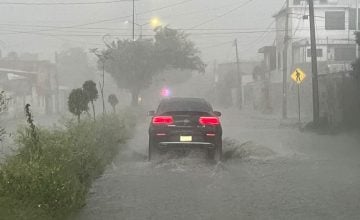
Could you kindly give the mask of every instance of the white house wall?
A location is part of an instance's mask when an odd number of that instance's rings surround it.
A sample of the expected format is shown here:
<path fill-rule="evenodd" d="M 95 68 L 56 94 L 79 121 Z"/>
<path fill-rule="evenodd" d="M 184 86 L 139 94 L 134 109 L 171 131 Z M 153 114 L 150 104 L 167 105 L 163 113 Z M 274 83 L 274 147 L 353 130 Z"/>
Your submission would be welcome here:
<path fill-rule="evenodd" d="M 341 45 L 355 45 L 355 41 L 354 30 L 349 30 L 349 7 L 355 8 L 355 0 L 339 0 L 337 1 L 332 1 L 332 4 L 319 4 L 315 0 L 315 22 L 316 30 L 317 48 L 322 50 L 322 56 L 318 57 L 318 61 L 325 61 L 334 60 L 334 47 Z M 302 18 L 309 15 L 308 4 L 298 5 L 292 5 L 293 1 L 290 0 L 289 17 L 289 35 L 290 35 L 288 51 L 288 68 L 289 76 L 297 63 L 311 62 L 311 58 L 308 56 L 307 52 L 310 47 L 310 32 L 309 17 L 306 19 Z M 284 46 L 286 13 L 285 13 L 284 9 L 274 16 L 276 20 L 276 27 L 277 31 L 276 36 L 276 45 L 277 67 L 276 73 L 273 73 L 272 79 L 278 79 L 275 81 L 282 80 L 283 62 L 283 50 Z M 345 30 L 325 30 L 325 11 L 345 11 Z"/>

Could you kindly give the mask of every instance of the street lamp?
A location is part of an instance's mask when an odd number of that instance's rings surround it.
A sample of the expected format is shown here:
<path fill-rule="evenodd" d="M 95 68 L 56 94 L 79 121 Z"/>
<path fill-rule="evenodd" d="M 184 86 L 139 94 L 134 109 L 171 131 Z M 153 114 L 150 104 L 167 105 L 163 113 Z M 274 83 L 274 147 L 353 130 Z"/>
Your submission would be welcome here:
<path fill-rule="evenodd" d="M 149 23 L 150 23 L 151 27 L 155 29 L 156 28 L 162 25 L 160 19 L 156 17 L 155 17 L 151 19 Z"/>
<path fill-rule="evenodd" d="M 139 27 L 140 31 L 139 39 L 142 39 L 143 35 L 143 26 L 148 25 L 149 25 L 154 29 L 160 26 L 161 26 L 161 20 L 160 22 L 159 18 L 152 18 L 151 20 L 145 23 L 141 24 L 139 24 L 135 22 L 131 22 L 133 26 L 134 25 L 135 25 Z M 130 21 L 126 21 L 123 23 L 128 24 L 130 23 Z M 133 39 L 135 42 L 135 37 L 133 34 Z"/>
<path fill-rule="evenodd" d="M 132 24 L 138 26 L 140 29 L 140 34 L 139 38 L 142 39 L 143 27 L 145 25 L 149 24 L 149 22 L 143 24 L 139 24 L 135 22 L 132 22 Z M 126 24 L 127 24 L 131 23 L 128 21 L 123 22 Z M 135 41 L 135 36 L 133 36 L 133 40 Z"/>

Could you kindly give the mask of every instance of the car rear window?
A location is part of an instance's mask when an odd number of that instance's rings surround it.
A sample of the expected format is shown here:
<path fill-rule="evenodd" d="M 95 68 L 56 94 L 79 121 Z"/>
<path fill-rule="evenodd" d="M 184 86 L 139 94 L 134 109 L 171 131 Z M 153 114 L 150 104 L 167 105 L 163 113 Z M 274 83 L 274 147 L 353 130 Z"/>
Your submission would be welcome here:
<path fill-rule="evenodd" d="M 158 109 L 156 113 L 161 114 L 169 112 L 213 112 L 212 108 L 209 103 L 201 99 L 180 99 L 178 100 L 170 100 L 164 101 L 160 104 Z"/>

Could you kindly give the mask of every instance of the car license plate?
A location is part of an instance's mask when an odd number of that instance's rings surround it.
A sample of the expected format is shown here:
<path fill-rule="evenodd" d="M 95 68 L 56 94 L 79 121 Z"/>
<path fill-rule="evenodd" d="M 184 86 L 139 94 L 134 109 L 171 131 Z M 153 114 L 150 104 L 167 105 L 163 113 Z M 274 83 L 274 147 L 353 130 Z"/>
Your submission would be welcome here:
<path fill-rule="evenodd" d="M 192 140 L 192 136 L 180 136 L 180 142 L 191 142 Z"/>

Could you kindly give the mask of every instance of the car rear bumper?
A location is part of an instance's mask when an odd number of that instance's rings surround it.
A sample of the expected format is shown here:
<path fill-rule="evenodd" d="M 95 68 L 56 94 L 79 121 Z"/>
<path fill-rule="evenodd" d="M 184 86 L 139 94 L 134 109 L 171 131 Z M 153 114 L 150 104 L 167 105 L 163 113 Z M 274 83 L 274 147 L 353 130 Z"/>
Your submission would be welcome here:
<path fill-rule="evenodd" d="M 183 148 L 204 148 L 211 149 L 215 148 L 215 144 L 207 142 L 159 142 L 158 144 L 158 148 L 161 149 L 166 149 Z"/>

